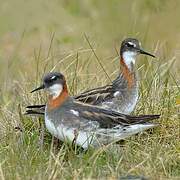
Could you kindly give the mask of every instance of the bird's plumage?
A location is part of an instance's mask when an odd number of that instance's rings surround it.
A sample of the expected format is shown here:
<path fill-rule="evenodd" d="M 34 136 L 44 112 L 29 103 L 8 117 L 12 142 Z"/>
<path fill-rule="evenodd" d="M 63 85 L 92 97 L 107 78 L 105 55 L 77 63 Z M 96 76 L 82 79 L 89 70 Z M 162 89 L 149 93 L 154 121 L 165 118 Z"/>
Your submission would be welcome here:
<path fill-rule="evenodd" d="M 48 90 L 50 94 L 49 99 L 46 105 L 45 110 L 45 123 L 47 128 L 52 135 L 59 139 L 63 141 L 67 140 L 73 142 L 75 141 L 76 144 L 81 146 L 86 149 L 90 146 L 96 147 L 123 139 L 128 137 L 132 135 L 150 128 L 154 127 L 156 124 L 149 122 L 152 120 L 157 119 L 161 116 L 157 115 L 147 115 L 135 116 L 127 115 L 110 110 L 103 109 L 97 106 L 86 104 L 78 101 L 68 95 L 68 91 L 65 80 L 64 76 L 60 76 L 56 73 L 50 73 L 44 78 L 43 83 L 40 87 L 43 87 Z M 37 88 L 33 92 L 41 89 Z M 57 78 L 53 77 L 57 74 Z M 58 88 L 52 88 L 53 86 Z M 49 81 L 44 81 L 47 79 Z M 58 87 L 62 86 L 62 88 Z"/>
<path fill-rule="evenodd" d="M 138 40 L 133 38 L 128 38 L 123 41 L 122 40 L 120 51 L 120 57 L 121 71 L 117 78 L 112 82 L 112 84 L 88 90 L 78 95 L 74 96 L 74 100 L 75 99 L 84 103 L 86 103 L 99 106 L 103 108 L 113 110 L 121 113 L 130 114 L 134 109 L 138 100 L 138 85 L 137 74 L 135 66 L 135 59 L 138 54 L 143 54 L 148 55 L 154 57 L 154 55 L 148 53 L 141 49 L 141 48 L 140 44 Z M 40 105 L 40 107 L 39 108 L 37 104 L 33 106 L 27 106 L 28 110 L 27 109 L 27 114 L 43 114 L 45 109 L 45 105 Z"/>
<path fill-rule="evenodd" d="M 95 147 L 118 141 L 145 130 L 154 127 L 156 124 L 150 122 L 151 120 L 158 119 L 160 115 L 148 115 L 134 116 L 122 114 L 104 109 L 94 106 L 85 104 L 77 101 L 70 97 L 61 105 L 61 106 L 49 111 L 47 106 L 46 108 L 45 119 L 46 125 L 50 132 L 56 137 L 64 141 L 66 140 L 71 141 L 76 137 L 76 143 L 86 149 L 90 146 L 94 146 Z M 76 132 L 79 134 L 76 136 Z M 51 124 L 51 126 L 48 125 Z"/>

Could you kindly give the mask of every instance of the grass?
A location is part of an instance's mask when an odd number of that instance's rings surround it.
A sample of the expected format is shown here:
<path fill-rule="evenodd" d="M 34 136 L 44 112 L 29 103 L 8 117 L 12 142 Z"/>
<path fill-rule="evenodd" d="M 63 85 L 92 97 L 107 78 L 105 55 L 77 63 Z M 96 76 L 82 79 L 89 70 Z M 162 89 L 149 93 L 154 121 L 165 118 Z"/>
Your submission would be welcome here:
<path fill-rule="evenodd" d="M 79 0 L 75 3 L 70 1 L 25 1 L 21 0 L 12 2 L 9 0 L 1 2 L 0 21 L 1 21 L 0 34 L 0 90 L 1 94 L 0 103 L 0 179 L 105 179 L 115 179 L 121 176 L 132 175 L 144 176 L 153 179 L 179 179 L 180 175 L 180 123 L 179 106 L 178 102 L 180 98 L 179 79 L 180 72 L 179 67 L 180 49 L 179 36 L 179 16 L 180 4 L 178 0 L 170 1 L 155 0 L 121 1 L 117 0 L 107 1 L 100 0 L 96 1 L 91 0 L 85 1 Z M 145 49 L 156 54 L 157 58 L 155 60 L 142 56 L 138 58 L 137 65 L 139 70 L 140 86 L 140 98 L 134 114 L 150 114 L 160 113 L 159 127 L 130 138 L 122 146 L 114 144 L 98 149 L 91 149 L 86 152 L 82 152 L 78 149 L 74 150 L 67 144 L 61 144 L 58 148 L 54 147 L 52 138 L 45 129 L 42 118 L 24 116 L 24 107 L 30 104 L 45 102 L 46 98 L 43 93 L 32 94 L 28 93 L 34 88 L 38 86 L 44 73 L 54 70 L 63 72 L 66 76 L 71 94 L 77 94 L 83 90 L 106 84 L 115 78 L 119 70 L 118 54 L 120 41 L 125 37 L 138 37 Z M 20 127 L 21 131 L 17 129 L 14 127 Z M 41 137 L 45 133 L 44 138 Z"/>

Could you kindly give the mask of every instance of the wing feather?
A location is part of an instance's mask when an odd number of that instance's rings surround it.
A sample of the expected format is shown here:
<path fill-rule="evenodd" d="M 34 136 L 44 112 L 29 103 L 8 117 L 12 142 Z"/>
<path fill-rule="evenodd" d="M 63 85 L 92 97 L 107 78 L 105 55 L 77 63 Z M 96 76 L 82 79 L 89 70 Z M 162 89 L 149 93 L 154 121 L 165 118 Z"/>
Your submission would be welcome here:
<path fill-rule="evenodd" d="M 101 127 L 104 128 L 110 128 L 114 127 L 118 125 L 126 126 L 136 124 L 143 124 L 155 119 L 157 119 L 161 116 L 159 115 L 146 115 L 134 116 L 122 114 L 114 111 L 107 110 L 100 108 L 97 106 L 93 106 L 79 102 L 80 101 L 74 101 L 74 109 L 78 111 L 79 111 L 81 117 L 92 121 L 96 121 L 99 122 Z"/>

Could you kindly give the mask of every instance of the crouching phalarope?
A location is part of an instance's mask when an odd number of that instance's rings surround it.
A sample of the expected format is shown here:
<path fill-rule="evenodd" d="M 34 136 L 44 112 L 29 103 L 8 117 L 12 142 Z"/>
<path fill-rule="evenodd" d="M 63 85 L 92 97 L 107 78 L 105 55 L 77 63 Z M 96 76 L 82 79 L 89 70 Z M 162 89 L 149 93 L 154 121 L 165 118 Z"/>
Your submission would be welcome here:
<path fill-rule="evenodd" d="M 51 134 L 57 138 L 63 141 L 67 140 L 76 144 L 86 149 L 90 146 L 95 147 L 108 144 L 114 142 L 124 139 L 132 135 L 143 131 L 150 128 L 153 128 L 156 124 L 149 122 L 154 119 L 158 119 L 160 115 L 146 115 L 134 116 L 122 114 L 114 111 L 104 109 L 97 106 L 85 104 L 74 99 L 73 97 L 69 96 L 65 78 L 61 73 L 53 72 L 46 75 L 43 79 L 43 84 L 32 92 L 42 89 L 46 89 L 49 93 L 49 98 L 45 108 L 45 123 L 46 127 Z"/>

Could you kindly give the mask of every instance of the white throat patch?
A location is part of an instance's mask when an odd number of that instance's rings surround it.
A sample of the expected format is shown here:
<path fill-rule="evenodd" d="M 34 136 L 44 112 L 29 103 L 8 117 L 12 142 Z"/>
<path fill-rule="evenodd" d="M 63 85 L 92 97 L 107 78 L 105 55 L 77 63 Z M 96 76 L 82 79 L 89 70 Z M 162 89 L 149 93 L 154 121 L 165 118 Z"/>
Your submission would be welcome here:
<path fill-rule="evenodd" d="M 51 96 L 52 94 L 53 99 L 57 98 L 61 93 L 63 89 L 63 86 L 60 84 L 55 84 L 51 86 L 48 88 L 48 90 L 50 93 Z"/>
<path fill-rule="evenodd" d="M 137 54 L 138 53 L 130 51 L 126 51 L 122 54 L 124 55 L 122 55 L 126 65 L 129 67 L 127 68 L 131 68 L 131 64 L 133 64 L 134 66 L 136 58 Z"/>

